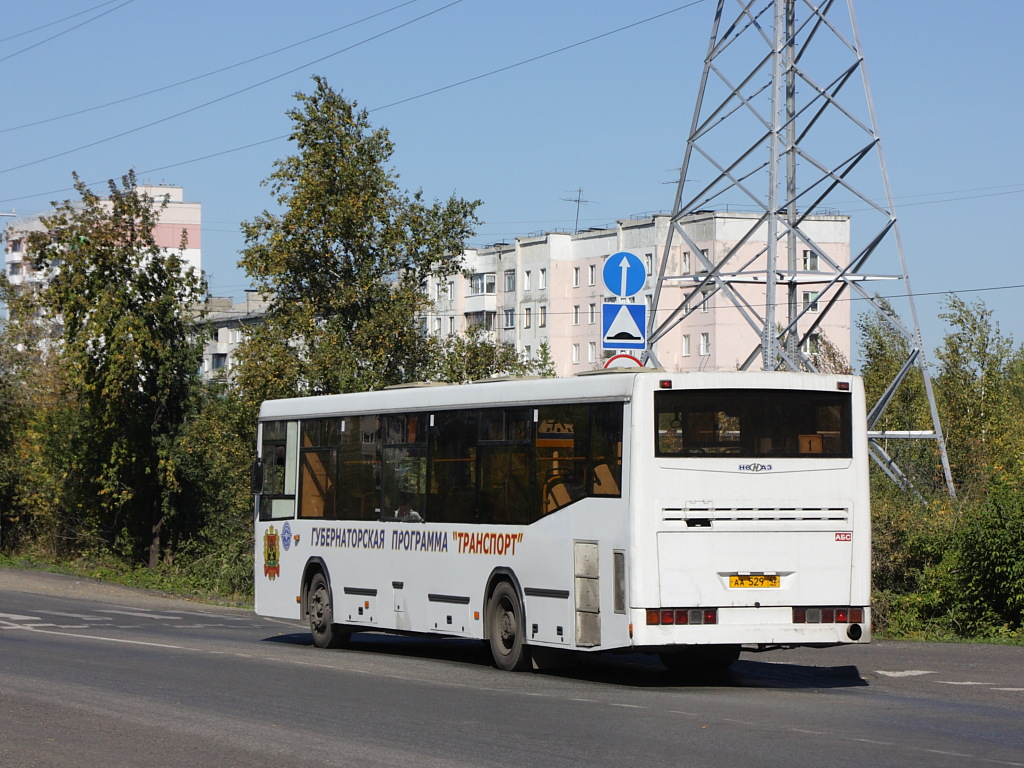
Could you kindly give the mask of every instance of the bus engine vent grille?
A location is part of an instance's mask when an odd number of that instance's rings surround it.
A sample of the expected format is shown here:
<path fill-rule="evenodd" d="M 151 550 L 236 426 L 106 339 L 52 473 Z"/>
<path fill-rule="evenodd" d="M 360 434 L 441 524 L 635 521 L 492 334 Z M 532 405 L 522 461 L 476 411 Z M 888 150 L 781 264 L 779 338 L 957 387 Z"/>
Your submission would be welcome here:
<path fill-rule="evenodd" d="M 778 521 L 807 522 L 811 521 L 828 522 L 847 522 L 849 518 L 849 509 L 841 507 L 725 507 L 706 507 L 662 508 L 664 522 L 684 522 L 696 520 L 705 520 L 717 522 L 765 522 Z"/>

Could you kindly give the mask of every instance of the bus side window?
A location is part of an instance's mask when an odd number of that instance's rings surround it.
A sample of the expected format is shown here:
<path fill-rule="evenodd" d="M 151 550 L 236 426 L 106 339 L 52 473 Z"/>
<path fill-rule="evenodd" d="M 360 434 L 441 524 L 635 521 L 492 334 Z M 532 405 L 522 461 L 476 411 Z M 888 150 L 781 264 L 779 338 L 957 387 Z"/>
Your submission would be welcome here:
<path fill-rule="evenodd" d="M 292 518 L 295 512 L 296 474 L 296 457 L 298 449 L 298 421 L 273 421 L 263 423 L 262 433 L 261 454 L 263 466 L 263 480 L 259 513 L 261 520 L 268 520 Z"/>
<path fill-rule="evenodd" d="M 382 455 L 382 479 L 383 501 L 380 517 L 383 521 L 419 522 L 425 520 L 427 500 L 427 414 L 404 414 L 384 416 L 385 431 Z"/>
<path fill-rule="evenodd" d="M 586 405 L 559 405 L 555 406 L 543 406 L 538 409 L 538 419 L 534 453 L 537 487 L 540 491 L 541 514 L 547 515 L 585 497 L 587 483 L 586 470 L 589 424 L 589 413 Z"/>
<path fill-rule="evenodd" d="M 381 503 L 381 426 L 379 417 L 372 415 L 344 417 L 339 437 L 338 468 L 338 495 L 339 515 L 342 520 L 379 520 Z"/>
<path fill-rule="evenodd" d="M 622 403 L 596 403 L 591 406 L 592 422 L 590 436 L 589 467 L 587 492 L 589 496 L 606 497 L 621 497 L 621 485 L 623 425 L 624 408 Z"/>
<path fill-rule="evenodd" d="M 430 493 L 427 500 L 427 519 L 436 522 L 461 523 L 473 523 L 477 521 L 477 490 L 476 492 L 479 412 L 475 408 L 450 411 L 438 411 L 433 414 L 433 425 L 429 432 L 429 461 Z"/>
<path fill-rule="evenodd" d="M 299 517 L 306 518 L 337 519 L 337 452 L 339 419 L 316 419 L 302 422 L 301 437 L 299 491 Z"/>

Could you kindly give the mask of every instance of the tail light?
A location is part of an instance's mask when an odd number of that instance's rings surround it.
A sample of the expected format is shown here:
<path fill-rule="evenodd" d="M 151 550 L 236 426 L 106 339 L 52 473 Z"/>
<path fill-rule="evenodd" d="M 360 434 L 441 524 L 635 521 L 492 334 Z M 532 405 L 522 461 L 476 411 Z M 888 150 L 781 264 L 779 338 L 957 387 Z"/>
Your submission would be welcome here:
<path fill-rule="evenodd" d="M 660 625 L 664 626 L 681 625 L 698 625 L 717 624 L 717 608 L 677 608 L 673 609 L 646 609 L 646 623 L 653 626 Z"/>
<path fill-rule="evenodd" d="M 859 607 L 793 607 L 792 612 L 793 623 L 833 624 L 861 623 L 864 621 L 864 609 Z"/>

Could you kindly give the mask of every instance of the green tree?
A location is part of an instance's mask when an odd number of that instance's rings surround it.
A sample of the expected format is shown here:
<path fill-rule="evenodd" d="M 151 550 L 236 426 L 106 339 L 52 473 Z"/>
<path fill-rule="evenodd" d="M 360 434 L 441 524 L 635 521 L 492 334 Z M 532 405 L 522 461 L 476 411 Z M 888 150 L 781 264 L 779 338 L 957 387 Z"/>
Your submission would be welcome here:
<path fill-rule="evenodd" d="M 430 276 L 444 278 L 458 271 L 465 240 L 473 233 L 478 203 L 451 196 L 446 202 L 425 203 L 421 190 L 411 194 L 399 188 L 396 173 L 388 165 L 395 149 L 386 130 L 371 127 L 366 113 L 316 76 L 313 94 L 296 93 L 298 106 L 288 112 L 298 153 L 275 162 L 275 169 L 266 182 L 281 213 L 266 211 L 242 226 L 247 244 L 240 264 L 270 302 L 264 325 L 241 346 L 237 381 L 251 401 L 288 394 L 366 390 L 421 379 L 430 369 L 431 346 L 418 315 L 430 303 L 424 288 Z"/>
<path fill-rule="evenodd" d="M 939 373 L 937 380 L 937 393 L 953 473 L 959 485 L 969 494 L 983 495 L 993 479 L 1005 480 L 1007 474 L 1019 476 L 1024 443 L 1019 426 L 1022 413 L 1021 389 L 1024 385 L 1019 376 L 1024 367 L 1021 350 L 1014 350 L 1012 339 L 1003 335 L 982 300 L 970 305 L 953 294 L 946 299 L 946 311 L 940 315 L 951 327 L 938 351 Z"/>
<path fill-rule="evenodd" d="M 443 340 L 432 336 L 437 349 L 427 370 L 428 380 L 452 383 L 459 383 L 483 379 L 496 375 L 520 376 L 537 375 L 551 375 L 540 364 L 524 359 L 511 344 L 497 343 L 491 341 L 485 328 L 479 325 L 469 327 L 464 335 L 452 336 Z"/>
<path fill-rule="evenodd" d="M 92 535 L 107 546 L 116 542 L 123 555 L 155 565 L 159 560 L 163 528 L 175 511 L 175 495 L 180 488 L 172 448 L 185 419 L 191 390 L 197 380 L 202 348 L 193 323 L 193 310 L 204 294 L 204 281 L 187 265 L 180 252 L 164 252 L 156 243 L 153 232 L 164 204 L 138 191 L 133 172 L 123 176 L 121 186 L 109 181 L 109 197 L 101 200 L 76 175 L 73 180 L 81 202 L 55 204 L 53 214 L 42 218 L 44 231 L 28 233 L 28 251 L 37 270 L 49 272 L 49 280 L 29 300 L 60 332 L 59 341 L 37 351 L 53 358 L 66 384 L 73 415 L 50 427 L 50 439 L 66 442 L 66 458 L 55 468 L 63 472 L 58 500 L 82 536 Z"/>
<path fill-rule="evenodd" d="M 174 539 L 167 543 L 172 553 L 169 571 L 185 575 L 205 592 L 226 595 L 251 595 L 253 573 L 253 498 L 250 492 L 250 472 L 255 449 L 256 415 L 239 396 L 237 389 L 220 380 L 203 384 L 195 389 L 189 417 L 178 434 L 174 449 L 175 463 L 180 472 L 182 487 L 188 490 L 181 500 Z"/>

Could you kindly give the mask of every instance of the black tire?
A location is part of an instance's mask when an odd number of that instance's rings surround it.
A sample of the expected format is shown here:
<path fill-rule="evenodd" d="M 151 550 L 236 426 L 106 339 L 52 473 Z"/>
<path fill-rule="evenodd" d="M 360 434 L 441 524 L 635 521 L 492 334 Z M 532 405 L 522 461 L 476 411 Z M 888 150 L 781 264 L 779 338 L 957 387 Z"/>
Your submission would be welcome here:
<path fill-rule="evenodd" d="M 495 665 L 500 669 L 506 671 L 526 671 L 532 667 L 529 649 L 525 644 L 525 619 L 522 605 L 516 590 L 510 583 L 503 581 L 497 585 L 488 602 L 486 611 L 489 646 Z"/>
<path fill-rule="evenodd" d="M 707 646 L 693 646 L 685 647 L 673 652 L 665 652 L 660 654 L 661 661 L 670 671 L 696 676 L 704 676 L 718 674 L 724 672 L 738 659 L 741 650 L 739 645 L 709 645 Z"/>
<path fill-rule="evenodd" d="M 333 623 L 333 614 L 330 591 L 326 580 L 322 573 L 316 573 L 311 580 L 307 594 L 306 606 L 310 629 L 314 645 L 319 648 L 339 648 L 345 646 L 349 640 L 350 634 L 340 625 Z"/>

